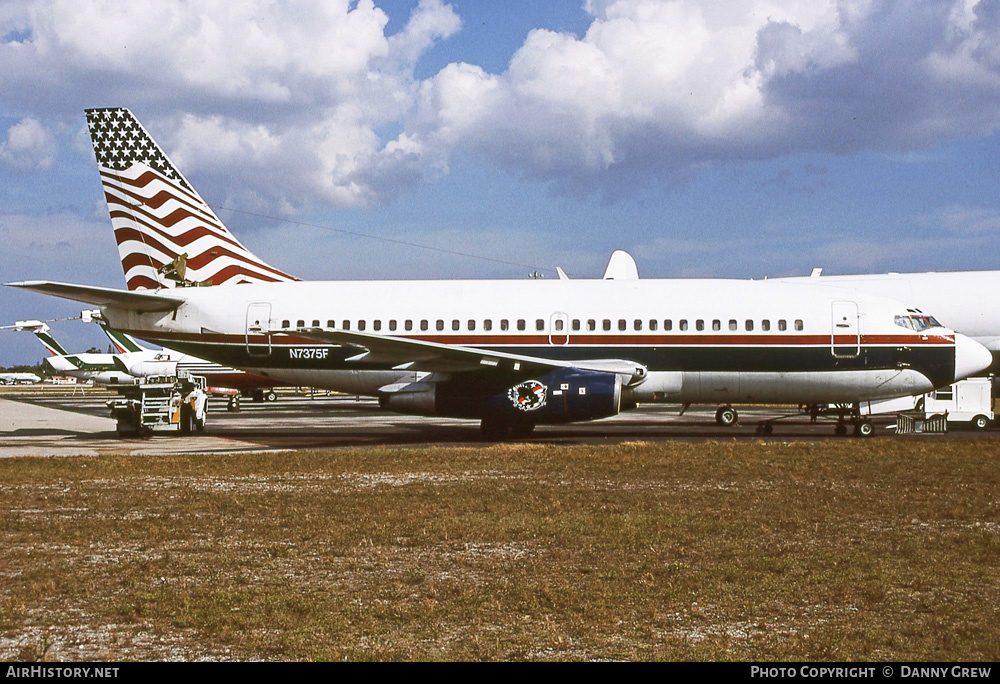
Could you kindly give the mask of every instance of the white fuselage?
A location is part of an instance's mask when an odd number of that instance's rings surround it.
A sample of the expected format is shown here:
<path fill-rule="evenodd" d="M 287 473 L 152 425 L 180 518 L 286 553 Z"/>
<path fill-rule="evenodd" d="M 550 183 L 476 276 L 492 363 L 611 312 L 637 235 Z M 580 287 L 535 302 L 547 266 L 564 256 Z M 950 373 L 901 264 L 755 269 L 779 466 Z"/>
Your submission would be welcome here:
<path fill-rule="evenodd" d="M 221 363 L 237 367 L 286 383 L 370 395 L 391 384 L 427 380 L 418 359 L 366 361 L 353 349 L 326 344 L 295 334 L 299 328 L 323 327 L 564 360 L 624 359 L 645 366 L 649 374 L 628 388 L 636 400 L 668 396 L 680 402 L 852 402 L 912 394 L 952 382 L 956 374 L 954 334 L 944 328 L 916 331 L 894 324 L 894 317 L 907 314 L 905 303 L 806 283 L 722 280 L 572 280 L 474 281 L 366 281 L 257 283 L 171 290 L 186 301 L 174 312 L 141 314 L 104 306 L 104 316 L 113 327 Z"/>

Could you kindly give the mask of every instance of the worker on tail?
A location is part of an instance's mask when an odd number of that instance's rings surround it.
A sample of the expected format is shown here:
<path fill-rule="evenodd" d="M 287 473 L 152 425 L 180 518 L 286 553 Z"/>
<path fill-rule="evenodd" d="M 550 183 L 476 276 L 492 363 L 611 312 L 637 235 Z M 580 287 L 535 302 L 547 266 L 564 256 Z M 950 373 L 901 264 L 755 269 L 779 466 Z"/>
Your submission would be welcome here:
<path fill-rule="evenodd" d="M 263 262 L 237 240 L 174 165 L 127 108 L 86 109 L 86 116 L 128 289 L 153 289 L 197 285 L 220 285 L 228 283 L 288 281 L 296 279 Z"/>

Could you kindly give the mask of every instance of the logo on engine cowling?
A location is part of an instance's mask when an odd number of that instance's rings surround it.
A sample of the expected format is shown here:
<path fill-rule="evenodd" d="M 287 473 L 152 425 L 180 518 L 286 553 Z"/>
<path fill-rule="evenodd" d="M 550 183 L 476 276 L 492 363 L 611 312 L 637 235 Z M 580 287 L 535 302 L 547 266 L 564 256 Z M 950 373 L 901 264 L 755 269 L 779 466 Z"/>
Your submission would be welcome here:
<path fill-rule="evenodd" d="M 512 387 L 508 392 L 508 397 L 516 409 L 523 411 L 532 411 L 540 408 L 545 405 L 547 394 L 547 387 L 536 380 L 529 380 Z"/>

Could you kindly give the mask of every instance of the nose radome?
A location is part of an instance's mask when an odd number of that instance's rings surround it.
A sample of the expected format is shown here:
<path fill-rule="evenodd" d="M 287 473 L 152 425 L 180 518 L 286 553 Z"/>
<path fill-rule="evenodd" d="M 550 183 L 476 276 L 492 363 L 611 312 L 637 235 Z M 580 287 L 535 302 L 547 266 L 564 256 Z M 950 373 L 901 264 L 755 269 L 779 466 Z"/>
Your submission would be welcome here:
<path fill-rule="evenodd" d="M 956 333 L 955 338 L 955 382 L 970 377 L 987 369 L 993 362 L 992 353 L 983 345 L 964 335 Z"/>

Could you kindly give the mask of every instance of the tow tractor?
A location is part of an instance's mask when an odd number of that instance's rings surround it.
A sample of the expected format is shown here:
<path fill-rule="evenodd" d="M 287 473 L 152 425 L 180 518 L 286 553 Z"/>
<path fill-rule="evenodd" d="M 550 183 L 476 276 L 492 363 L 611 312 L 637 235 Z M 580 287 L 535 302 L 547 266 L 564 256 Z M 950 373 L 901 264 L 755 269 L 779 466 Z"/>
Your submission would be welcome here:
<path fill-rule="evenodd" d="M 133 436 L 144 436 L 158 432 L 177 432 L 183 434 L 204 430 L 207 412 L 208 396 L 205 377 L 191 375 L 182 370 L 175 376 L 155 376 L 144 378 L 137 384 L 117 387 L 118 397 L 108 401 L 112 416 L 117 422 L 117 430 L 120 437 Z"/>

